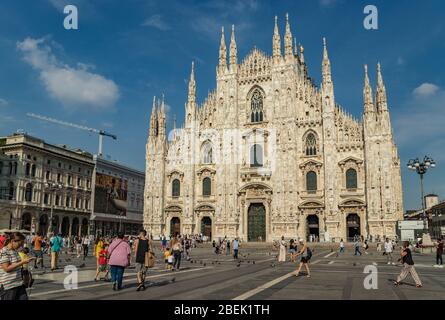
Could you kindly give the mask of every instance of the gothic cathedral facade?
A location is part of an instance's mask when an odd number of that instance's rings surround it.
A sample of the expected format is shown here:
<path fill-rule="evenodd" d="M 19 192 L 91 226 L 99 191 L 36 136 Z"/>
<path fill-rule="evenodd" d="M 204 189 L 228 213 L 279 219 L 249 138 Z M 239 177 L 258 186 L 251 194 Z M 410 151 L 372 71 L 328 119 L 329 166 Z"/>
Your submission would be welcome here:
<path fill-rule="evenodd" d="M 402 190 L 400 163 L 392 131 L 385 88 L 379 64 L 377 70 L 377 86 L 375 96 L 371 87 L 366 66 L 364 80 L 364 106 L 362 119 L 356 120 L 336 103 L 326 42 L 323 38 L 322 81 L 319 89 L 309 76 L 304 56 L 304 48 L 294 43 L 287 14 L 284 38 L 284 55 L 276 16 L 272 45 L 272 57 L 255 48 L 239 63 L 233 25 L 228 60 L 223 28 L 216 72 L 216 87 L 201 105 L 197 104 L 193 62 L 189 83 L 184 125 L 167 136 L 166 129 L 164 99 L 157 101 L 154 97 L 146 153 L 146 174 L 144 208 L 144 228 L 154 235 L 203 234 L 212 238 L 237 237 L 243 241 L 270 241 L 280 238 L 314 238 L 323 241 L 351 240 L 357 236 L 370 237 L 395 237 L 397 221 L 403 219 Z"/>

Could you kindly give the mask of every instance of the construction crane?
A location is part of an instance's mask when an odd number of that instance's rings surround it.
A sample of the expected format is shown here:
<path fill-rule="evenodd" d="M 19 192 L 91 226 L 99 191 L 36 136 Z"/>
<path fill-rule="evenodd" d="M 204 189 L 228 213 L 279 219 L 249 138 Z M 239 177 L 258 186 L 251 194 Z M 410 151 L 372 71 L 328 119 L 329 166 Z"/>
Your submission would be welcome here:
<path fill-rule="evenodd" d="M 99 135 L 99 147 L 98 156 L 102 158 L 102 152 L 103 140 L 103 136 L 110 137 L 115 140 L 117 140 L 117 136 L 113 134 L 109 133 L 105 131 L 87 127 L 85 126 L 71 123 L 40 115 L 32 113 L 27 113 L 26 115 L 30 117 L 38 119 L 57 124 L 65 126 L 73 127 L 79 129 L 89 131 L 93 133 L 95 133 Z"/>

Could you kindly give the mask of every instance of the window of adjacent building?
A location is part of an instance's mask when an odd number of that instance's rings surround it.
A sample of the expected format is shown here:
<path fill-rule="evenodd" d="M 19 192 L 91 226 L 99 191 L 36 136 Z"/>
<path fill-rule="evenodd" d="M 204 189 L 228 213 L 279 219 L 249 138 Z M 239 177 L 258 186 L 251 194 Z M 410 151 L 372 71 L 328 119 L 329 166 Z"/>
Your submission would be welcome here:
<path fill-rule="evenodd" d="M 313 171 L 309 171 L 306 175 L 306 188 L 308 192 L 315 192 L 317 189 L 317 174 Z"/>
<path fill-rule="evenodd" d="M 36 165 L 33 164 L 31 170 L 31 176 L 34 177 L 36 176 Z"/>
<path fill-rule="evenodd" d="M 14 162 L 14 174 L 17 175 L 18 163 L 16 162 Z"/>
<path fill-rule="evenodd" d="M 51 160 L 47 160 L 47 164 L 50 165 L 51 164 Z"/>
<path fill-rule="evenodd" d="M 25 167 L 25 175 L 28 176 L 30 175 L 31 169 L 31 164 L 29 163 L 27 163 Z"/>
<path fill-rule="evenodd" d="M 202 184 L 203 192 L 203 196 L 210 196 L 211 194 L 211 179 L 209 177 L 205 177 L 203 180 Z"/>
<path fill-rule="evenodd" d="M 202 149 L 202 159 L 203 164 L 211 164 L 213 163 L 213 159 L 212 155 L 213 151 L 212 148 L 212 144 L 209 142 L 207 142 L 203 144 Z"/>
<path fill-rule="evenodd" d="M 58 166 L 60 169 L 62 165 L 61 166 L 61 162 L 60 163 L 59 161 Z"/>
<path fill-rule="evenodd" d="M 60 204 L 60 196 L 58 195 L 56 195 L 55 200 L 55 205 L 59 206 Z"/>
<path fill-rule="evenodd" d="M 78 198 L 76 198 L 76 208 L 80 208 L 80 199 Z"/>
<path fill-rule="evenodd" d="M 31 202 L 32 200 L 33 191 L 33 187 L 32 184 L 28 183 L 25 188 L 25 201 Z"/>
<path fill-rule="evenodd" d="M 31 159 L 31 155 L 27 155 L 27 159 L 31 160 L 29 159 Z"/>
<path fill-rule="evenodd" d="M 87 187 L 90 188 L 90 181 L 88 178 L 87 183 Z"/>
<path fill-rule="evenodd" d="M 12 175 L 13 173 L 13 164 L 11 161 L 9 164 L 9 174 Z"/>
<path fill-rule="evenodd" d="M 65 205 L 66 207 L 70 207 L 71 198 L 70 197 L 66 197 L 66 201 Z"/>
<path fill-rule="evenodd" d="M 3 166 L 3 162 L 0 162 L 0 174 L 2 174 Z"/>
<path fill-rule="evenodd" d="M 50 180 L 50 171 L 46 171 L 45 175 L 45 179 L 48 180 Z"/>
<path fill-rule="evenodd" d="M 315 135 L 313 133 L 309 133 L 306 138 L 305 145 L 306 155 L 309 156 L 313 156 L 317 154 L 317 143 Z"/>
<path fill-rule="evenodd" d="M 9 193 L 8 198 L 9 200 L 13 200 L 14 198 L 14 184 L 11 180 L 11 182 L 9 182 Z"/>
<path fill-rule="evenodd" d="M 355 169 L 351 168 L 346 171 L 346 188 L 349 189 L 356 189 L 357 187 L 357 172 Z"/>
<path fill-rule="evenodd" d="M 49 195 L 50 194 L 46 193 L 44 195 L 44 204 L 47 205 L 49 201 Z"/>
<path fill-rule="evenodd" d="M 88 211 L 89 207 L 89 201 L 87 198 L 85 201 L 85 209 L 87 209 Z"/>
<path fill-rule="evenodd" d="M 61 182 L 61 175 L 59 172 L 57 175 L 57 182 Z"/>
<path fill-rule="evenodd" d="M 67 180 L 68 178 L 68 185 L 71 185 L 72 181 L 72 178 L 69 174 Z"/>
<path fill-rule="evenodd" d="M 81 187 L 82 183 L 80 182 L 82 182 L 80 177 L 78 177 L 77 180 L 77 186 L 80 187 Z"/>
<path fill-rule="evenodd" d="M 262 146 L 258 144 L 255 144 L 251 147 L 250 152 L 250 166 L 253 167 L 262 167 L 263 165 L 263 151 Z"/>
<path fill-rule="evenodd" d="M 32 158 L 34 159 L 32 160 L 37 161 L 37 158 L 35 157 Z"/>
<path fill-rule="evenodd" d="M 172 196 L 175 197 L 179 197 L 180 195 L 180 181 L 178 179 L 174 179 L 176 180 L 173 180 L 172 185 Z"/>
<path fill-rule="evenodd" d="M 256 89 L 253 94 L 251 100 L 251 122 L 262 122 L 263 120 L 263 97 L 260 91 L 261 90 Z"/>

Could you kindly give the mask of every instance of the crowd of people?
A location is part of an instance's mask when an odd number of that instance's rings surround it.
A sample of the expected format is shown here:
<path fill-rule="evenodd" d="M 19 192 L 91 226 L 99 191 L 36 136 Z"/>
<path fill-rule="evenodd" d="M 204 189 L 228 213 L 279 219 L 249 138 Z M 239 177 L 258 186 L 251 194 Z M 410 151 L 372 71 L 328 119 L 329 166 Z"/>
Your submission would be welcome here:
<path fill-rule="evenodd" d="M 32 286 L 33 282 L 28 265 L 33 264 L 35 269 L 44 268 L 44 254 L 50 255 L 51 270 L 58 270 L 59 255 L 64 252 L 74 257 L 85 260 L 91 248 L 96 262 L 96 270 L 94 281 L 104 280 L 112 283 L 112 290 L 121 290 L 123 286 L 123 279 L 125 270 L 133 261 L 137 276 L 137 291 L 145 290 L 145 280 L 148 269 L 154 265 L 155 257 L 155 250 L 152 237 L 148 236 L 146 230 L 140 230 L 138 237 L 129 237 L 120 232 L 115 238 L 86 236 L 63 237 L 59 234 L 44 236 L 40 233 L 30 236 L 26 236 L 18 232 L 0 235 L 0 294 L 1 300 L 26 300 L 28 297 L 26 289 Z M 173 271 L 180 270 L 182 258 L 190 261 L 192 250 L 204 241 L 202 235 L 176 235 L 168 238 L 161 236 L 161 246 L 160 253 L 164 261 L 166 269 Z M 274 246 L 279 250 L 278 261 L 285 262 L 288 254 L 290 262 L 296 262 L 297 257 L 301 256 L 300 263 L 294 274 L 299 277 L 301 269 L 305 267 L 307 277 L 311 276 L 309 266 L 313 251 L 303 239 L 286 241 L 283 236 L 278 243 L 274 241 Z M 412 275 L 417 287 L 423 286 L 415 269 L 412 253 L 415 247 L 408 242 L 404 242 L 400 249 L 400 256 L 398 260 L 403 266 L 401 273 L 394 283 L 398 285 L 408 274 Z M 234 259 L 238 259 L 240 243 L 238 238 L 231 240 L 226 238 L 212 241 L 215 254 L 233 255 Z M 395 265 L 393 254 L 397 250 L 398 242 L 387 238 L 383 243 L 378 242 L 376 250 L 386 256 L 388 265 Z M 361 239 L 355 239 L 353 246 L 354 255 L 361 255 L 361 247 L 366 254 L 369 247 L 367 240 Z M 444 243 L 442 237 L 436 241 L 436 266 L 442 267 L 442 259 Z M 342 238 L 339 247 L 338 254 L 345 252 L 345 244 Z"/>

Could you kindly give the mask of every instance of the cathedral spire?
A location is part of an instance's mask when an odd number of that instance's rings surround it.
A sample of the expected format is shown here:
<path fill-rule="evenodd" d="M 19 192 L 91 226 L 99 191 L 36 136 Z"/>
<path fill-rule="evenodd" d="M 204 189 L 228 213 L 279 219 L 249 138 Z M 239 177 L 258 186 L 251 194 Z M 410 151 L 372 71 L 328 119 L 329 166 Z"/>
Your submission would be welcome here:
<path fill-rule="evenodd" d="M 364 110 L 365 114 L 372 113 L 374 112 L 374 107 L 372 93 L 372 88 L 371 88 L 369 79 L 368 74 L 368 67 L 365 63 L 364 70 L 365 70 L 364 87 L 363 91 L 364 99 Z"/>
<path fill-rule="evenodd" d="M 230 70 L 232 71 L 236 71 L 237 69 L 237 47 L 235 37 L 235 27 L 236 26 L 232 25 L 232 29 L 230 47 L 230 54 L 229 52 L 230 58 L 229 57 L 230 66 Z"/>
<path fill-rule="evenodd" d="M 188 95 L 188 102 L 191 103 L 195 103 L 196 97 L 196 85 L 194 75 L 194 61 L 192 61 L 192 66 L 190 78 L 189 82 Z"/>
<path fill-rule="evenodd" d="M 162 94 L 162 99 L 160 108 L 159 127 L 159 135 L 161 136 L 165 136 L 166 124 L 166 120 L 165 122 L 166 117 L 165 112 L 165 107 L 164 94 Z"/>
<path fill-rule="evenodd" d="M 284 39 L 285 55 L 285 59 L 288 60 L 292 59 L 293 55 L 292 42 L 292 34 L 290 28 L 289 20 L 289 16 L 287 12 L 286 14 L 286 26 Z"/>
<path fill-rule="evenodd" d="M 224 27 L 222 26 L 220 47 L 219 50 L 219 69 L 221 73 L 224 73 L 226 71 L 227 67 L 227 53 L 225 41 L 224 32 Z"/>
<path fill-rule="evenodd" d="M 324 37 L 323 40 L 323 53 L 322 72 L 322 80 L 324 87 L 328 84 L 332 84 L 331 71 L 331 66 L 328 54 L 327 47 L 326 39 Z"/>
<path fill-rule="evenodd" d="M 273 37 L 273 57 L 274 63 L 276 63 L 280 62 L 282 57 L 281 54 L 281 40 L 278 28 L 277 20 L 277 16 L 275 16 L 274 34 Z"/>
<path fill-rule="evenodd" d="M 377 66 L 378 72 L 377 84 L 376 95 L 376 101 L 377 109 L 379 112 L 383 112 L 388 110 L 387 107 L 387 102 L 386 89 L 383 80 L 381 72 L 381 66 L 379 62 Z"/>
<path fill-rule="evenodd" d="M 156 107 L 156 96 L 153 96 L 153 101 L 152 110 L 150 118 L 150 125 L 149 136 L 153 137 L 158 135 L 158 117 Z"/>
<path fill-rule="evenodd" d="M 303 65 L 305 63 L 304 52 L 304 48 L 300 43 L 300 60 Z"/>

